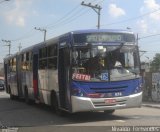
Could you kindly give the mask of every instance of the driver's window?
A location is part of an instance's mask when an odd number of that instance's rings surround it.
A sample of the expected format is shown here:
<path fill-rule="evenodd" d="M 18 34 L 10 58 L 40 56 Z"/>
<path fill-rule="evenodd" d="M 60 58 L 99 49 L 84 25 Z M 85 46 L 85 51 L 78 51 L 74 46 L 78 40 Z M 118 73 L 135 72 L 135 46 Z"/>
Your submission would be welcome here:
<path fill-rule="evenodd" d="M 125 67 L 134 67 L 134 63 L 133 52 L 131 53 L 130 51 L 129 53 L 125 53 Z"/>

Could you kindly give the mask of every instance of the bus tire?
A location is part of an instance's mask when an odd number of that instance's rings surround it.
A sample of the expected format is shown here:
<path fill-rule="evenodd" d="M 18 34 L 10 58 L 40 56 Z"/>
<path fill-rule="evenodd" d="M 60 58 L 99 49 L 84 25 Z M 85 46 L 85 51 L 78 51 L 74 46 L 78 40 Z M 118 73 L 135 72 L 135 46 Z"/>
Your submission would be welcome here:
<path fill-rule="evenodd" d="M 109 114 L 113 114 L 115 112 L 114 108 L 113 110 L 104 110 L 104 113 Z"/>
<path fill-rule="evenodd" d="M 15 96 L 10 93 L 10 99 L 13 100 L 15 99 Z"/>
<path fill-rule="evenodd" d="M 53 91 L 51 93 L 51 108 L 56 114 L 60 116 L 64 115 L 64 112 L 63 111 L 59 109 L 58 99 L 57 98 L 56 93 L 57 92 Z"/>
<path fill-rule="evenodd" d="M 28 91 L 26 86 L 25 85 L 24 92 L 24 99 L 27 104 L 31 104 L 31 102 L 28 95 Z"/>
<path fill-rule="evenodd" d="M 9 85 L 8 87 L 9 92 L 10 96 L 10 99 L 13 100 L 15 99 L 15 96 L 11 93 L 11 89 Z"/>

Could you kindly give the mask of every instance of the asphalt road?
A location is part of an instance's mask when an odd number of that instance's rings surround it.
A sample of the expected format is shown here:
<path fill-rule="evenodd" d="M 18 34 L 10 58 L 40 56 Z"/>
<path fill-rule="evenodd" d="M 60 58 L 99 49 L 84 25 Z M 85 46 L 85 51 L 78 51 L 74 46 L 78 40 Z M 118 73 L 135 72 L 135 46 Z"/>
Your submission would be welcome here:
<path fill-rule="evenodd" d="M 70 131 L 70 132 L 73 130 L 74 132 L 78 131 L 78 130 L 82 132 L 87 130 L 92 132 L 102 130 L 107 130 L 107 129 L 111 130 L 113 125 L 114 126 L 126 126 L 124 127 L 131 126 L 160 126 L 160 109 L 146 107 L 127 109 L 118 110 L 112 115 L 108 115 L 102 112 L 88 112 L 72 114 L 73 115 L 69 114 L 64 117 L 57 116 L 49 107 L 42 105 L 29 105 L 25 104 L 23 100 L 10 100 L 8 95 L 4 92 L 0 90 L 0 122 L 1 130 L 2 130 L 9 127 L 18 129 L 18 132 L 21 131 L 32 131 L 36 132 L 43 131 L 54 131 L 52 130 L 59 131 L 59 132 L 65 130 L 65 132 Z M 105 127 L 108 126 L 110 127 Z"/>

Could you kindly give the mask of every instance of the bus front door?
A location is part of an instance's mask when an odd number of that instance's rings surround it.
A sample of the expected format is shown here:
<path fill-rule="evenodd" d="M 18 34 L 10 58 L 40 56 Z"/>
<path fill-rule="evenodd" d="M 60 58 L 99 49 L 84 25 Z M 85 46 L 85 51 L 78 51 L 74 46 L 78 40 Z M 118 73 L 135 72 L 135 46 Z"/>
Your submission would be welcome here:
<path fill-rule="evenodd" d="M 69 65 L 70 67 L 69 61 L 70 63 L 69 58 L 69 48 L 65 47 L 67 48 L 63 48 L 59 49 L 59 57 L 58 72 L 59 88 L 59 93 L 60 107 L 63 109 L 69 110 L 70 106 L 69 108 L 70 104 L 70 93 L 69 86 L 70 85 L 69 81 L 70 83 L 69 78 L 69 68 L 70 70 Z"/>

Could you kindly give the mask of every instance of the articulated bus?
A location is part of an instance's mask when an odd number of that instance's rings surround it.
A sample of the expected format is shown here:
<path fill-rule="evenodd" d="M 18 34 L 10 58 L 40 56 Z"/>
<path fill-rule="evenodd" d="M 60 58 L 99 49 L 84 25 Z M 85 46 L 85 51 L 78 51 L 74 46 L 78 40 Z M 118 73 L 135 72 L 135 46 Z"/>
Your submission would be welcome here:
<path fill-rule="evenodd" d="M 36 102 L 43 103 L 50 106 L 60 113 L 66 111 L 70 113 L 90 111 L 103 111 L 107 113 L 112 113 L 117 109 L 139 107 L 141 106 L 142 96 L 142 79 L 140 75 L 140 60 L 138 47 L 135 35 L 130 31 L 124 30 L 92 29 L 90 30 L 79 30 L 70 32 L 60 36 L 32 46 L 21 51 L 4 59 L 5 77 L 6 92 L 10 94 L 10 99 L 23 98 L 28 104 L 31 100 Z"/>

